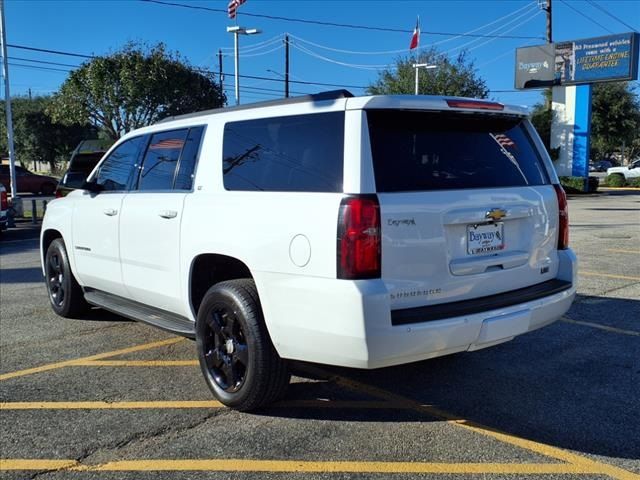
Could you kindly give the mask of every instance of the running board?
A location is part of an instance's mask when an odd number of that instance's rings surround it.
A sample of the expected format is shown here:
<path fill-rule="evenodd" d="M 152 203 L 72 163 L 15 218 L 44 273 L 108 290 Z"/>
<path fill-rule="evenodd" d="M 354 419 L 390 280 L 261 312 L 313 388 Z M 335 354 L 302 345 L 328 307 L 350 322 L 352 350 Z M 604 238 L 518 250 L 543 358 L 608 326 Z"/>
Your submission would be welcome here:
<path fill-rule="evenodd" d="M 90 304 L 134 320 L 143 322 L 173 333 L 190 338 L 195 338 L 195 323 L 185 317 L 146 305 L 98 290 L 90 289 L 85 289 L 84 294 L 86 301 Z"/>

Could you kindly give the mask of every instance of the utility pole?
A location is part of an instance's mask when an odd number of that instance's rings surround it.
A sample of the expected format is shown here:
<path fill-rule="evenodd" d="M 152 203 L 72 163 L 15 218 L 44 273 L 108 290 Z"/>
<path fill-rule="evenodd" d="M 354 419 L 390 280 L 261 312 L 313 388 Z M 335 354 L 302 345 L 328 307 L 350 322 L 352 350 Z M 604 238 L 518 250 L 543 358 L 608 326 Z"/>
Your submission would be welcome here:
<path fill-rule="evenodd" d="M 260 30 L 255 28 L 249 29 L 236 25 L 235 26 L 227 27 L 226 32 L 234 34 L 234 54 L 235 76 L 235 93 L 236 105 L 240 105 L 239 75 L 239 35 L 249 35 L 258 34 L 262 32 Z"/>
<path fill-rule="evenodd" d="M 10 170 L 10 177 L 12 202 L 14 206 L 18 198 L 15 168 L 15 156 L 13 132 L 11 101 L 8 62 L 7 53 L 4 0 L 0 0 L 0 35 L 2 46 L 2 50 L 3 64 L 2 69 L 5 85 L 5 96 L 6 116 Z"/>
<path fill-rule="evenodd" d="M 219 73 L 219 80 L 221 95 L 224 91 L 224 87 L 223 83 L 224 81 L 223 66 L 223 56 L 222 51 L 220 48 L 218 52 Z"/>
<path fill-rule="evenodd" d="M 546 12 L 546 31 L 547 43 L 553 43 L 552 36 L 552 0 L 546 0 L 546 8 L 544 9 Z"/>
<path fill-rule="evenodd" d="M 546 12 L 546 39 L 548 44 L 551 44 L 553 42 L 552 35 L 552 0 L 538 0 L 538 4 L 541 9 Z M 547 91 L 546 100 L 547 108 L 550 112 L 552 108 L 552 101 L 551 96 L 552 86 Z"/>
<path fill-rule="evenodd" d="M 289 38 L 288 34 L 286 35 L 285 36 L 285 98 L 289 98 Z"/>

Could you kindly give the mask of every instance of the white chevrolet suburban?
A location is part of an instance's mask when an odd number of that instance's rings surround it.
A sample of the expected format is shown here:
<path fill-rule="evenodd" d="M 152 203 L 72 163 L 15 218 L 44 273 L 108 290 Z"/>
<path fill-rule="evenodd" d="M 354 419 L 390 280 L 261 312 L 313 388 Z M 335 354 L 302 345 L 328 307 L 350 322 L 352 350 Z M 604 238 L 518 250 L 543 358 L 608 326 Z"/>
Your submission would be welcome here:
<path fill-rule="evenodd" d="M 372 369 L 492 346 L 555 321 L 568 310 L 576 292 L 576 257 L 568 246 L 568 203 L 547 153 L 523 109 L 482 100 L 421 96 L 356 96 L 341 91 L 203 112 L 168 119 L 125 135 L 105 154 L 82 189 L 49 203 L 41 234 L 42 265 L 53 310 L 61 316 L 78 316 L 91 304 L 196 340 L 200 364 L 209 387 L 223 404 L 242 410 L 253 410 L 282 397 L 289 382 L 288 360 Z"/>

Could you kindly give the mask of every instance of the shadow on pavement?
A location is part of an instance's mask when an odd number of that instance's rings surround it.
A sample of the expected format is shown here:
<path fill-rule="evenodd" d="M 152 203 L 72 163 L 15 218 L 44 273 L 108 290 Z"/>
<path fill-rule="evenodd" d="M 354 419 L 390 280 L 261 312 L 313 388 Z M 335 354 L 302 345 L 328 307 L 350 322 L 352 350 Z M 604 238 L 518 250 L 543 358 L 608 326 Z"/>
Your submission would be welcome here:
<path fill-rule="evenodd" d="M 376 370 L 361 370 L 309 365 L 313 374 L 305 375 L 305 364 L 296 364 L 296 373 L 308 378 L 318 378 L 316 368 L 326 372 L 325 381 L 292 384 L 286 400 L 309 398 L 340 400 L 355 393 L 331 380 L 335 376 L 344 377 L 441 410 L 457 416 L 515 436 L 582 453 L 633 459 L 640 459 L 640 443 L 633 439 L 640 430 L 640 337 L 560 321 L 550 326 L 489 349 L 434 359 L 407 365 Z M 275 409 L 266 412 L 272 416 L 342 421 L 346 420 L 383 422 L 439 420 L 405 410 L 367 409 L 350 411 L 346 409 Z M 610 312 L 609 325 L 615 324 L 614 316 L 640 311 L 640 301 L 600 297 L 588 297 L 598 303 L 578 302 L 570 318 L 580 317 L 595 324 L 605 311 Z M 640 331 L 637 314 L 634 331 Z M 622 328 L 631 328 L 625 323 Z"/>

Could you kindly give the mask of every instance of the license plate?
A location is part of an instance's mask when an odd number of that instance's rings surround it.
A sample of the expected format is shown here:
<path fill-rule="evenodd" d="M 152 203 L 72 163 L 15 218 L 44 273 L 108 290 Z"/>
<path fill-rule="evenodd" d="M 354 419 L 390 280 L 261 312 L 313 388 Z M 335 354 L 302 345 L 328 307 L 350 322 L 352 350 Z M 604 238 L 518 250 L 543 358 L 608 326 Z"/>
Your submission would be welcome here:
<path fill-rule="evenodd" d="M 473 255 L 497 251 L 504 250 L 503 222 L 477 225 L 467 225 L 467 251 L 469 255 Z"/>

